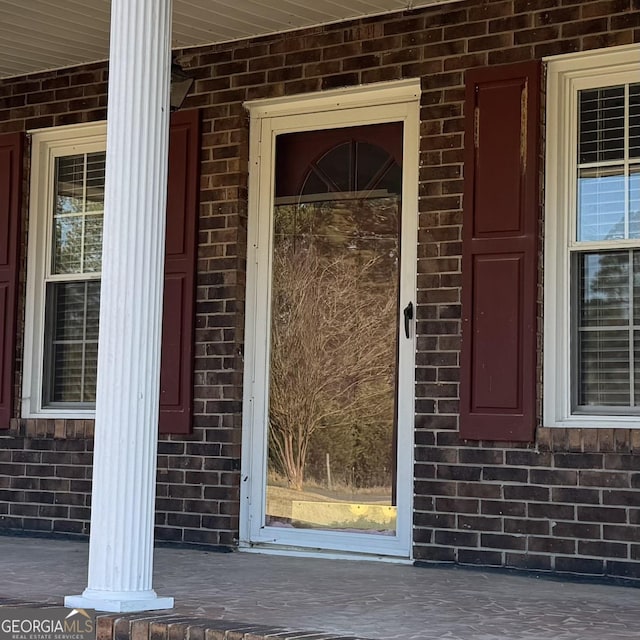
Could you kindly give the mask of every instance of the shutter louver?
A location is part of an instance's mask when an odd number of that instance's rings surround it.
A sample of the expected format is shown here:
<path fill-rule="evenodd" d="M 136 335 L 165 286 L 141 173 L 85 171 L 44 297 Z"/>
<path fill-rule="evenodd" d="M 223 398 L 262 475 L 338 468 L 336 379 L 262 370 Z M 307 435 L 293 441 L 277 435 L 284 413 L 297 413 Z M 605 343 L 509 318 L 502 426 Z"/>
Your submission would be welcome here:
<path fill-rule="evenodd" d="M 468 71 L 466 90 L 465 179 L 463 233 L 463 284 L 460 433 L 462 438 L 507 441 L 532 441 L 536 416 L 537 246 L 539 207 L 538 171 L 539 156 L 540 66 L 537 62 Z"/>
<path fill-rule="evenodd" d="M 184 434 L 191 432 L 193 380 L 193 339 L 195 308 L 195 280 L 199 177 L 199 111 L 182 111 L 173 114 L 171 119 L 169 151 L 165 269 L 161 363 L 159 432 Z"/>
<path fill-rule="evenodd" d="M 23 134 L 18 133 L 0 135 L 0 429 L 9 428 L 13 410 L 16 321 L 18 266 L 20 239 Z"/>

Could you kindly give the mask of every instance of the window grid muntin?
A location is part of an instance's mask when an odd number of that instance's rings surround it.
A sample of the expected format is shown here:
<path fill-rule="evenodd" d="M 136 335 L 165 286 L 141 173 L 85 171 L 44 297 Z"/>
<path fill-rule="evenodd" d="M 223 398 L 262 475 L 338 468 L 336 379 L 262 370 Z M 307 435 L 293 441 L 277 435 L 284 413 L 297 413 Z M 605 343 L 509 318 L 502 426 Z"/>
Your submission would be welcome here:
<path fill-rule="evenodd" d="M 47 257 L 45 263 L 46 267 L 43 290 L 44 319 L 43 326 L 43 345 L 41 366 L 43 367 L 42 384 L 40 391 L 42 409 L 66 408 L 89 409 L 95 408 L 95 401 L 85 401 L 87 363 L 86 359 L 87 343 L 94 344 L 94 340 L 87 341 L 87 319 L 88 287 L 90 282 L 100 282 L 102 271 L 85 271 L 85 228 L 86 216 L 98 217 L 104 215 L 104 168 L 103 172 L 103 192 L 102 206 L 99 211 L 87 211 L 88 156 L 101 156 L 103 168 L 106 154 L 104 149 L 82 152 L 60 153 L 52 156 L 48 205 Z M 48 299 L 56 295 L 53 290 L 57 284 L 85 282 L 84 294 L 83 332 L 81 341 L 82 351 L 82 364 L 80 381 L 82 401 L 53 401 L 55 389 L 55 377 L 54 346 L 64 342 L 55 340 L 52 334 L 55 327 L 55 320 L 51 317 L 54 303 Z M 58 173 L 59 159 L 83 155 L 82 214 L 82 231 L 80 249 L 79 272 L 71 272 L 55 273 L 54 264 L 55 238 L 55 228 L 56 218 L 66 218 L 79 215 L 78 213 L 56 214 L 56 201 L 58 190 Z"/>
<path fill-rule="evenodd" d="M 636 413 L 640 411 L 635 394 L 635 358 L 634 347 L 636 339 L 636 332 L 640 332 L 640 324 L 636 324 L 635 304 L 639 302 L 634 287 L 634 264 L 640 255 L 640 252 L 629 249 L 614 253 L 626 254 L 626 265 L 627 269 L 626 280 L 627 293 L 625 310 L 627 316 L 626 321 L 621 321 L 616 324 L 597 324 L 585 325 L 580 315 L 583 310 L 580 291 L 583 284 L 582 276 L 586 266 L 581 261 L 585 256 L 592 255 L 602 256 L 612 252 L 574 252 L 572 263 L 573 300 L 575 336 L 573 343 L 574 356 L 573 361 L 576 373 L 572 396 L 574 411 L 587 413 L 594 411 L 601 412 L 605 410 L 611 414 Z M 596 334 L 606 332 L 610 333 L 626 334 L 628 365 L 629 382 L 628 386 L 629 402 L 627 406 L 619 404 L 601 405 L 580 403 L 580 397 L 583 392 L 583 380 L 581 376 L 583 372 L 580 368 L 582 355 L 581 351 L 582 343 L 581 339 L 583 335 L 591 333 Z"/>
<path fill-rule="evenodd" d="M 580 200 L 578 196 L 580 192 L 580 171 L 584 169 L 603 169 L 610 167 L 623 166 L 624 232 L 624 241 L 640 241 L 640 236 L 629 238 L 629 231 L 631 210 L 629 206 L 630 178 L 636 166 L 640 167 L 640 156 L 636 158 L 630 157 L 630 140 L 631 132 L 630 109 L 630 87 L 640 86 L 640 83 L 624 82 L 609 86 L 595 87 L 586 87 L 577 90 L 575 104 L 575 120 L 574 161 L 576 169 L 574 175 L 574 212 L 571 238 L 573 243 L 580 245 L 599 246 L 606 243 L 618 245 L 619 240 L 598 239 L 594 240 L 581 240 L 579 236 L 581 221 Z M 581 122 L 580 113 L 580 94 L 583 92 L 613 88 L 620 86 L 624 88 L 624 124 L 623 157 L 614 159 L 590 162 L 580 162 L 580 126 Z"/>
<path fill-rule="evenodd" d="M 90 151 L 90 152 L 59 155 L 54 157 L 53 168 L 53 178 L 52 185 L 53 189 L 52 202 L 52 221 L 49 233 L 50 241 L 49 247 L 50 253 L 47 263 L 47 276 L 79 276 L 87 274 L 94 274 L 99 278 L 101 269 L 93 270 L 86 270 L 85 258 L 87 239 L 86 233 L 87 217 L 94 219 L 104 218 L 104 167 L 106 159 L 104 151 Z M 82 186 L 82 211 L 75 211 L 67 213 L 58 213 L 55 200 L 58 196 L 58 170 L 61 160 L 81 156 L 83 159 Z M 56 220 L 74 219 L 79 217 L 81 221 L 81 234 L 79 262 L 79 269 L 75 271 L 69 271 L 57 272 L 55 266 L 56 259 L 55 254 L 55 238 Z M 102 207 L 95 209 L 89 208 L 88 188 L 89 174 L 95 174 L 95 170 L 89 164 L 89 156 L 92 156 L 92 162 L 102 163 Z"/>
<path fill-rule="evenodd" d="M 574 106 L 575 119 L 573 153 L 572 228 L 569 245 L 570 316 L 571 321 L 570 348 L 571 413 L 615 416 L 640 414 L 640 406 L 635 399 L 635 384 L 636 380 L 634 347 L 636 331 L 640 331 L 640 325 L 635 326 L 633 281 L 634 249 L 640 249 L 640 237 L 629 237 L 631 175 L 640 169 L 640 157 L 630 157 L 630 137 L 631 133 L 630 110 L 630 86 L 640 86 L 640 83 L 626 82 L 616 84 L 624 87 L 624 123 L 623 158 L 584 163 L 580 163 L 580 91 L 592 91 L 609 87 L 593 85 L 576 90 Z M 628 250 L 629 259 L 629 322 L 628 326 L 629 384 L 629 406 L 611 405 L 581 405 L 578 401 L 580 390 L 580 345 L 579 336 L 581 332 L 606 330 L 607 326 L 581 327 L 578 313 L 580 284 L 577 280 L 577 261 L 586 253 L 603 253 L 604 250 L 619 251 Z M 624 218 L 625 238 L 621 240 L 580 240 L 578 236 L 580 224 L 579 176 L 582 169 L 615 167 L 620 165 L 624 166 Z M 610 327 L 617 330 L 621 327 Z"/>
<path fill-rule="evenodd" d="M 610 160 L 618 160 L 620 150 L 624 155 L 625 119 L 625 87 L 622 83 L 608 86 L 586 88 L 580 91 L 578 95 L 579 112 L 581 116 L 578 120 L 578 162 L 583 164 L 582 156 L 592 156 L 596 158 L 592 161 L 598 163 Z M 622 98 L 622 145 L 616 144 L 621 138 L 611 137 L 611 133 L 620 133 L 618 123 L 620 106 L 612 102 Z M 583 131 L 583 125 L 593 124 L 596 128 L 590 131 L 586 125 Z M 588 94 L 596 94 L 594 98 L 588 99 Z M 593 140 L 589 140 L 589 133 L 593 136 Z M 622 95 L 615 95 L 621 91 Z"/>
<path fill-rule="evenodd" d="M 57 285 L 64 284 L 59 281 L 46 288 L 46 313 L 48 317 L 45 323 L 45 380 L 43 387 L 43 393 L 44 405 L 51 407 L 71 406 L 91 408 L 95 406 L 95 400 L 87 400 L 87 367 L 86 353 L 88 346 L 97 346 L 97 338 L 87 339 L 88 327 L 89 288 L 92 283 L 100 283 L 97 279 L 80 281 L 66 281 L 70 284 L 75 284 L 83 282 L 83 292 L 82 335 L 78 338 L 56 338 L 56 332 L 58 328 L 57 319 Z M 80 400 L 76 401 L 55 399 L 56 390 L 55 381 L 55 359 L 57 352 L 56 347 L 61 345 L 79 345 L 81 349 L 81 372 L 79 380 L 80 386 Z M 95 398 L 95 388 L 92 394 Z"/>

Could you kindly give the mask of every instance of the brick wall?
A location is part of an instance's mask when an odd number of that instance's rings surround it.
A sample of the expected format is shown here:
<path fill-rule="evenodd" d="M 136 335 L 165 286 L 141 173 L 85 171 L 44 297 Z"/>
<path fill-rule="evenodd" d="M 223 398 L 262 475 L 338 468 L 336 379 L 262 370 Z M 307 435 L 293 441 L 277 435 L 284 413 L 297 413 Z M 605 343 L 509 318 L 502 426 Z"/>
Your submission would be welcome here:
<path fill-rule="evenodd" d="M 243 300 L 246 247 L 248 124 L 242 101 L 408 77 L 422 78 L 418 274 L 418 345 L 416 379 L 416 480 L 414 554 L 417 559 L 640 577 L 640 542 L 634 528 L 640 520 L 640 431 L 540 429 L 532 446 L 460 442 L 457 435 L 459 374 L 464 73 L 467 68 L 536 59 L 548 55 L 640 42 L 640 0 L 470 0 L 461 3 L 183 52 L 179 60 L 198 79 L 185 107 L 203 110 L 202 166 L 196 327 L 195 426 L 192 437 L 162 438 L 159 449 L 157 534 L 160 539 L 232 546 L 238 530 L 238 462 L 240 457 Z M 11 432 L 0 440 L 0 527 L 83 533 L 87 531 L 92 423 L 85 421 L 16 421 Z M 0 133 L 104 119 L 106 73 L 102 64 L 0 81 Z"/>
<path fill-rule="evenodd" d="M 418 559 L 593 574 L 638 579 L 640 574 L 640 537 L 638 533 L 640 512 L 640 432 L 626 429 L 558 429 L 538 428 L 535 446 L 518 448 L 503 445 L 459 443 L 455 432 L 428 432 L 425 444 L 417 449 L 417 491 L 422 496 L 414 518 L 416 527 L 415 554 Z"/>

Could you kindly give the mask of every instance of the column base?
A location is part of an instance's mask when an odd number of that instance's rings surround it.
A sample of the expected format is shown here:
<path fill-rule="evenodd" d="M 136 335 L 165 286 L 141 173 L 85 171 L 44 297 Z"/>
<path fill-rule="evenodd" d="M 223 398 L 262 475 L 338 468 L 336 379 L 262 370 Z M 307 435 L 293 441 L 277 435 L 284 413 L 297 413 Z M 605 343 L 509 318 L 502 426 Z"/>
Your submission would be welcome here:
<path fill-rule="evenodd" d="M 64 606 L 70 608 L 94 609 L 98 611 L 120 613 L 172 609 L 174 605 L 174 597 L 158 597 L 154 590 L 139 592 L 115 592 L 86 589 L 82 595 L 65 596 Z"/>

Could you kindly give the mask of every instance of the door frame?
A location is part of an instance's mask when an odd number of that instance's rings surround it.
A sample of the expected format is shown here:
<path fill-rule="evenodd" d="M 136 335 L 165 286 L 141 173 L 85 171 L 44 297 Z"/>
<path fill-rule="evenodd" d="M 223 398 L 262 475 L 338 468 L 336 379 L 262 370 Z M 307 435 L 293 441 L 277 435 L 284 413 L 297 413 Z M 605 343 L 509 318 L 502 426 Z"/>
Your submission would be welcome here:
<path fill-rule="evenodd" d="M 415 321 L 411 323 L 410 339 L 405 338 L 402 314 L 408 303 L 416 304 L 417 266 L 419 130 L 420 80 L 411 79 L 292 97 L 262 100 L 245 103 L 250 115 L 249 182 L 242 439 L 239 548 L 299 551 L 322 551 L 404 558 L 411 558 L 412 528 L 415 396 Z M 266 497 L 266 458 L 268 430 L 267 423 L 269 371 L 270 302 L 275 163 L 275 139 L 277 134 L 376 124 L 387 122 L 403 122 L 403 153 L 401 233 L 400 237 L 401 259 L 398 316 L 398 372 L 397 425 L 397 516 L 395 536 L 335 531 L 293 529 L 263 526 Z"/>

